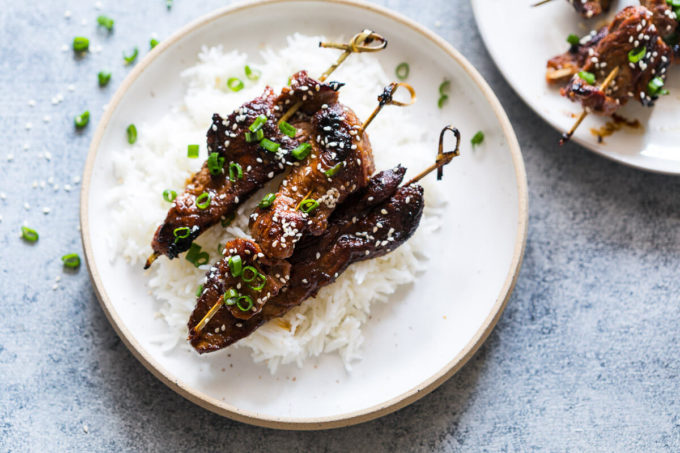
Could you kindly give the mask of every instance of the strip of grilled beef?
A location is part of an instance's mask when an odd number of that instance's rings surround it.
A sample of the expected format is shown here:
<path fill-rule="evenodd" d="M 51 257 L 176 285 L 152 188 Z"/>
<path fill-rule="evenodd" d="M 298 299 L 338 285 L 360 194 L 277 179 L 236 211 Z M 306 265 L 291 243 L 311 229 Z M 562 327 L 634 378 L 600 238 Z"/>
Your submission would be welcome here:
<path fill-rule="evenodd" d="M 225 258 L 216 263 L 206 274 L 206 281 L 199 297 L 213 301 L 219 301 L 228 290 L 233 288 L 239 295 L 248 297 L 250 301 L 236 297 L 224 302 L 232 317 L 241 320 L 249 319 L 261 311 L 267 300 L 277 294 L 287 284 L 290 274 L 290 264 L 284 260 L 273 260 L 265 256 L 257 243 L 249 239 L 238 238 L 225 244 L 224 250 Z M 239 257 L 241 261 L 238 274 L 234 275 L 229 264 L 232 257 Z M 257 274 L 263 276 L 258 279 Z"/>
<path fill-rule="evenodd" d="M 568 0 L 573 6 L 575 10 L 585 18 L 591 18 L 599 15 L 609 10 L 611 4 L 611 0 Z"/>
<path fill-rule="evenodd" d="M 318 235 L 327 229 L 328 218 L 338 204 L 343 202 L 348 195 L 365 186 L 374 170 L 374 165 L 370 141 L 365 133 L 360 136 L 357 132 L 361 126 L 361 122 L 350 108 L 336 102 L 316 112 L 312 120 L 312 128 L 317 135 L 311 140 L 312 150 L 304 164 L 292 169 L 280 186 L 274 201 L 269 207 L 259 208 L 251 215 L 250 224 L 251 235 L 260 245 L 267 256 L 280 259 L 288 258 L 293 254 L 297 241 L 306 234 Z M 305 199 L 309 203 L 319 203 L 306 213 Z"/>
<path fill-rule="evenodd" d="M 304 236 L 291 259 L 290 281 L 278 294 L 267 301 L 260 312 L 246 320 L 237 319 L 229 310 L 220 309 L 199 335 L 190 336 L 190 342 L 197 352 L 206 353 L 224 348 L 249 335 L 266 322 L 284 315 L 310 297 L 314 297 L 320 289 L 334 282 L 352 263 L 382 256 L 394 250 L 411 237 L 419 225 L 424 205 L 423 188 L 416 184 L 398 187 L 404 175 L 404 169 L 400 167 L 380 173 L 373 177 L 366 188 L 343 203 L 330 218 L 328 228 L 319 236 Z M 214 304 L 219 300 L 220 293 L 202 293 L 188 323 L 190 332 Z M 208 276 L 209 280 L 221 278 L 216 273 Z"/>
<path fill-rule="evenodd" d="M 653 13 L 652 21 L 659 33 L 663 38 L 667 38 L 676 33 L 678 26 L 678 18 L 672 7 L 668 4 L 666 0 L 640 0 L 641 6 L 645 7 Z"/>
<path fill-rule="evenodd" d="M 611 115 L 631 99 L 636 99 L 646 106 L 652 106 L 659 93 L 649 93 L 649 83 L 655 76 L 665 80 L 667 69 L 671 63 L 673 56 L 672 49 L 665 43 L 653 21 L 654 14 L 648 9 L 642 6 L 630 6 L 620 11 L 610 25 L 593 36 L 592 42 L 587 42 L 576 53 L 570 52 L 562 56 L 550 60 L 548 64 L 548 79 L 562 57 L 562 67 L 568 67 L 569 62 L 573 62 L 573 74 L 565 87 L 561 88 L 561 94 L 573 101 L 581 103 L 588 112 L 604 115 Z M 605 92 L 599 86 L 615 66 L 620 68 L 618 74 Z M 590 84 L 579 75 L 580 71 L 594 74 L 596 79 L 595 84 Z M 643 55 L 637 62 L 630 62 L 630 53 Z"/>
<path fill-rule="evenodd" d="M 341 85 L 336 82 L 322 83 L 310 78 L 303 70 L 292 76 L 290 87 L 285 87 L 278 96 L 268 86 L 262 95 L 244 104 L 224 119 L 218 114 L 213 115 L 212 124 L 207 133 L 207 153 L 216 153 L 222 164 L 222 170 L 212 175 L 207 161 L 197 173 L 188 181 L 184 192 L 176 198 L 164 221 L 158 228 L 152 241 L 152 248 L 155 253 L 172 258 L 189 249 L 193 241 L 206 229 L 218 223 L 227 221 L 235 212 L 238 206 L 257 190 L 287 167 L 298 163 L 290 152 L 303 142 L 311 140 L 309 135 L 311 116 L 324 105 L 337 102 L 337 90 Z M 266 116 L 267 120 L 262 126 L 264 137 L 281 145 L 277 152 L 271 152 L 262 147 L 257 141 L 247 142 L 245 135 L 259 114 Z M 286 110 L 298 101 L 302 101 L 302 106 L 289 122 L 297 128 L 297 134 L 293 139 L 280 131 L 277 123 Z M 196 206 L 196 198 L 204 193 L 210 194 L 210 205 L 203 210 Z M 237 175 L 235 164 L 241 165 L 242 177 L 231 179 L 229 170 L 231 165 L 233 175 Z M 189 228 L 189 234 L 184 237 L 177 237 L 176 230 Z M 184 230 L 178 235 L 185 236 Z"/>

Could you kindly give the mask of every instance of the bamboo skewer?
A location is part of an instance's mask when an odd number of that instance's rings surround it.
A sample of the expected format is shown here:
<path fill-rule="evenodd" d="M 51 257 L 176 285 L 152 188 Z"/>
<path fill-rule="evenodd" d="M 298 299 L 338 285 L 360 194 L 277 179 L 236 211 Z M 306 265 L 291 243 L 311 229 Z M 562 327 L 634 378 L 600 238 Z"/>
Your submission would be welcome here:
<path fill-rule="evenodd" d="M 415 103 L 415 90 L 410 85 L 403 83 L 398 83 L 394 82 L 385 87 L 383 93 L 378 98 L 378 105 L 371 114 L 358 131 L 358 135 L 361 136 L 366 128 L 382 109 L 386 105 L 407 106 Z M 223 304 L 224 299 L 220 298 L 210 309 L 196 325 L 190 330 L 190 334 L 193 335 L 200 333 L 203 328 L 207 325 Z M 400 86 L 404 86 L 409 91 L 411 98 L 409 102 L 394 101 L 393 95 Z M 445 156 L 450 153 L 442 153 L 443 137 L 446 129 L 441 132 L 439 153 L 437 159 L 440 160 L 440 155 Z M 298 209 L 302 203 L 312 192 L 311 190 L 298 205 Z M 453 156 L 452 156 L 444 163 L 439 164 L 439 168 L 449 162 Z M 458 148 L 458 144 L 460 140 L 457 130 L 453 134 L 457 134 L 458 140 L 456 151 Z M 442 157 L 442 163 L 448 157 Z M 428 172 L 437 167 L 433 166 Z"/>
<path fill-rule="evenodd" d="M 541 6 L 541 5 L 546 4 L 552 1 L 553 0 L 541 0 L 531 5 L 532 7 L 536 7 Z"/>
<path fill-rule="evenodd" d="M 321 82 L 325 81 L 345 60 L 351 53 L 374 52 L 382 50 L 387 47 L 387 40 L 380 35 L 370 30 L 366 29 L 355 35 L 349 43 L 320 42 L 318 47 L 345 50 L 340 56 L 318 79 Z M 279 123 L 286 121 L 302 106 L 302 101 L 298 101 L 286 111 L 279 121 Z M 369 46 L 374 41 L 378 43 L 376 46 Z"/>
<path fill-rule="evenodd" d="M 443 176 L 443 167 L 452 161 L 452 159 L 460 155 L 460 148 L 461 135 L 457 128 L 456 128 L 451 125 L 448 125 L 442 129 L 439 139 L 438 152 L 435 163 L 428 167 L 405 184 L 407 186 L 417 182 L 436 169 L 437 171 L 437 179 L 441 180 Z M 445 135 L 447 131 L 450 131 L 456 139 L 456 145 L 453 151 L 444 152 L 443 149 Z"/>
<path fill-rule="evenodd" d="M 413 104 L 416 100 L 416 94 L 414 89 L 410 84 L 393 82 L 386 86 L 382 94 L 378 96 L 379 104 L 361 126 L 357 133 L 360 137 L 364 131 L 382 109 L 385 105 L 408 106 Z M 397 101 L 393 99 L 394 94 L 400 86 L 408 90 L 410 97 L 408 102 Z"/>
<path fill-rule="evenodd" d="M 563 134 L 559 142 L 560 146 L 564 145 L 568 141 L 569 141 L 573 134 L 589 113 L 585 108 L 579 116 L 576 121 L 568 132 Z M 618 74 L 619 70 L 618 66 L 611 71 L 605 80 L 600 87 L 600 91 L 601 89 L 604 93 L 608 87 Z"/>
<path fill-rule="evenodd" d="M 357 34 L 351 39 L 349 43 L 320 42 L 318 47 L 327 48 L 339 49 L 344 51 L 336 61 L 320 76 L 319 81 L 324 82 L 347 58 L 351 53 L 376 52 L 385 49 L 388 42 L 383 36 L 368 29 L 364 29 L 363 31 Z M 302 106 L 302 101 L 298 101 L 280 118 L 279 123 L 286 121 Z M 154 251 L 147 259 L 143 269 L 148 269 L 157 258 L 161 255 Z M 375 42 L 377 45 L 370 45 Z"/>

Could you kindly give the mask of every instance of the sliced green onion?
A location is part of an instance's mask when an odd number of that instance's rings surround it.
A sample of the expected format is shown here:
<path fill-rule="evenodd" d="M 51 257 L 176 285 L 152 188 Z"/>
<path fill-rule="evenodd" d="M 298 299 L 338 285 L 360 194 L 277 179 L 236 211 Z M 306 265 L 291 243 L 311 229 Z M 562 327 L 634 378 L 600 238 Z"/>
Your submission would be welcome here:
<path fill-rule="evenodd" d="M 236 304 L 239 309 L 240 310 L 245 312 L 246 311 L 250 310 L 253 306 L 253 301 L 251 297 L 246 295 L 242 295 L 238 297 Z M 241 303 L 242 300 L 245 300 L 247 305 L 243 306 Z"/>
<path fill-rule="evenodd" d="M 261 74 L 261 70 L 251 68 L 249 65 L 245 65 L 245 68 L 244 68 L 246 76 L 249 80 L 256 81 L 260 78 Z"/>
<path fill-rule="evenodd" d="M 577 35 L 572 33 L 568 35 L 567 40 L 568 43 L 573 46 L 578 45 L 580 42 L 580 37 Z"/>
<path fill-rule="evenodd" d="M 217 175 L 222 173 L 224 165 L 225 159 L 224 157 L 220 157 L 218 152 L 210 153 L 207 162 L 207 166 L 209 170 L 212 175 Z"/>
<path fill-rule="evenodd" d="M 199 145 L 197 144 L 189 144 L 187 148 L 187 157 L 190 158 L 198 158 L 199 154 Z"/>
<path fill-rule="evenodd" d="M 103 87 L 107 85 L 110 81 L 112 75 L 111 72 L 108 72 L 100 71 L 97 76 L 98 76 L 98 83 L 100 87 Z"/>
<path fill-rule="evenodd" d="M 628 58 L 629 62 L 633 63 L 637 63 L 645 57 L 647 49 L 645 45 L 643 47 L 635 49 L 630 50 L 628 54 Z"/>
<path fill-rule="evenodd" d="M 241 275 L 242 271 L 242 260 L 240 256 L 236 255 L 229 258 L 228 263 L 231 275 L 234 277 L 238 277 Z"/>
<path fill-rule="evenodd" d="M 232 213 L 227 216 L 223 217 L 221 220 L 221 225 L 224 227 L 228 226 L 235 218 L 235 213 Z"/>
<path fill-rule="evenodd" d="M 30 228 L 22 225 L 21 230 L 21 237 L 25 240 L 29 242 L 34 242 L 38 240 L 39 239 L 39 235 L 36 230 Z"/>
<path fill-rule="evenodd" d="M 580 71 L 578 74 L 579 78 L 580 78 L 585 81 L 589 84 L 592 85 L 595 83 L 596 79 L 595 74 L 585 71 Z"/>
<path fill-rule="evenodd" d="M 178 227 L 173 230 L 173 234 L 175 238 L 174 243 L 177 243 L 180 239 L 184 239 L 190 236 L 191 230 L 189 227 Z"/>
<path fill-rule="evenodd" d="M 472 137 L 471 142 L 471 143 L 473 146 L 481 144 L 484 140 L 485 137 L 483 132 L 481 131 L 479 131 Z"/>
<path fill-rule="evenodd" d="M 444 80 L 439 86 L 438 91 L 439 89 L 439 94 L 442 96 L 446 94 L 445 92 L 448 92 L 451 82 L 448 80 Z"/>
<path fill-rule="evenodd" d="M 229 306 L 236 304 L 238 296 L 239 296 L 238 292 L 233 288 L 230 288 L 223 296 L 224 303 Z"/>
<path fill-rule="evenodd" d="M 218 254 L 223 255 L 224 249 L 224 245 L 222 243 L 218 243 L 218 249 L 217 247 L 218 253 Z"/>
<path fill-rule="evenodd" d="M 249 129 L 251 132 L 255 132 L 258 130 L 262 128 L 262 127 L 266 122 L 268 118 L 264 115 L 260 114 L 262 115 L 258 115 L 251 125 L 250 124 Z"/>
<path fill-rule="evenodd" d="M 84 128 L 89 123 L 90 113 L 90 112 L 86 110 L 82 114 L 78 115 L 74 118 L 74 123 L 76 128 Z"/>
<path fill-rule="evenodd" d="M 311 199 L 304 199 L 300 204 L 300 210 L 305 213 L 309 213 L 315 209 L 319 206 L 319 202 L 317 200 Z"/>
<path fill-rule="evenodd" d="M 344 167 L 345 163 L 344 161 L 338 163 L 332 167 L 324 171 L 324 175 L 329 178 L 332 177 L 336 174 Z"/>
<path fill-rule="evenodd" d="M 669 94 L 668 90 L 664 89 L 664 80 L 660 77 L 653 77 L 648 84 L 647 90 L 649 95 L 653 97 L 654 96 L 665 95 Z"/>
<path fill-rule="evenodd" d="M 172 202 L 176 199 L 177 195 L 176 191 L 168 189 L 167 189 L 163 191 L 163 199 L 167 202 Z"/>
<path fill-rule="evenodd" d="M 195 201 L 195 204 L 199 209 L 204 210 L 208 208 L 211 202 L 211 196 L 208 192 L 204 192 L 198 196 Z"/>
<path fill-rule="evenodd" d="M 302 160 L 306 158 L 309 154 L 311 150 L 312 146 L 308 143 L 304 142 L 306 143 L 302 143 L 294 149 L 293 149 L 291 153 L 294 158 L 298 160 Z"/>
<path fill-rule="evenodd" d="M 266 150 L 270 152 L 277 152 L 280 147 L 280 144 L 272 141 L 266 138 L 265 138 L 260 141 L 260 146 Z"/>
<path fill-rule="evenodd" d="M 133 50 L 132 54 L 128 55 L 123 54 L 123 57 L 127 66 L 135 62 L 139 53 L 138 47 L 135 46 Z"/>
<path fill-rule="evenodd" d="M 127 128 L 126 130 L 128 142 L 129 144 L 133 144 L 136 142 L 138 135 L 136 126 L 134 124 L 130 124 Z"/>
<path fill-rule="evenodd" d="M 195 296 L 198 297 L 200 297 L 203 291 L 204 285 L 201 284 L 197 289 Z"/>
<path fill-rule="evenodd" d="M 410 67 L 408 63 L 404 62 L 402 62 L 396 67 L 395 72 L 396 75 L 399 80 L 405 80 L 409 75 L 410 71 Z"/>
<path fill-rule="evenodd" d="M 291 138 L 294 138 L 297 132 L 297 130 L 295 127 L 284 121 L 280 121 L 278 125 L 280 131 Z"/>
<path fill-rule="evenodd" d="M 153 38 L 151 38 L 149 42 L 150 48 L 151 49 L 155 48 L 159 43 L 159 41 L 157 39 Z"/>
<path fill-rule="evenodd" d="M 251 132 L 247 131 L 245 133 L 245 138 L 247 143 L 259 142 L 260 141 L 264 138 L 264 132 L 261 128 L 255 132 Z"/>
<path fill-rule="evenodd" d="M 77 253 L 72 253 L 62 256 L 61 259 L 62 261 L 64 266 L 70 268 L 75 268 L 79 267 L 81 263 L 81 259 Z"/>
<path fill-rule="evenodd" d="M 244 83 L 239 79 L 234 77 L 227 79 L 227 84 L 228 88 L 235 92 L 237 92 L 244 88 Z"/>
<path fill-rule="evenodd" d="M 256 279 L 262 280 L 261 281 L 261 283 L 254 286 L 250 284 L 248 286 L 252 289 L 256 291 L 260 291 L 263 289 L 266 284 L 267 279 L 265 278 L 267 277 L 262 274 L 258 273 L 256 277 Z"/>
<path fill-rule="evenodd" d="M 251 266 L 245 266 L 242 271 L 241 277 L 243 281 L 248 282 L 250 282 L 254 280 L 259 273 L 255 267 Z M 249 272 L 250 274 L 248 277 L 245 272 Z"/>
<path fill-rule="evenodd" d="M 89 48 L 89 39 L 85 37 L 79 36 L 75 37 L 74 37 L 72 46 L 74 51 L 79 52 L 84 52 L 88 50 Z"/>
<path fill-rule="evenodd" d="M 287 82 L 287 86 L 290 86 L 292 81 L 292 77 L 289 76 Z"/>
<path fill-rule="evenodd" d="M 229 179 L 233 182 L 237 180 L 238 179 L 242 179 L 243 177 L 243 171 L 241 165 L 233 162 L 229 164 Z"/>
<path fill-rule="evenodd" d="M 441 95 L 438 100 L 437 104 L 439 109 L 443 108 L 443 107 L 445 103 L 448 99 L 448 95 Z"/>
<path fill-rule="evenodd" d="M 105 27 L 108 31 L 112 31 L 114 27 L 114 20 L 109 17 L 102 15 L 101 15 L 97 17 L 97 21 L 99 25 Z"/>
<path fill-rule="evenodd" d="M 262 208 L 266 208 L 270 207 L 275 200 L 276 198 L 276 194 L 274 193 L 268 193 L 268 194 L 264 196 L 262 200 L 259 202 L 258 207 Z"/>
<path fill-rule="evenodd" d="M 209 255 L 207 252 L 201 251 L 201 247 L 196 243 L 192 243 L 189 250 L 186 255 L 185 259 L 190 262 L 196 267 L 209 263 Z"/>

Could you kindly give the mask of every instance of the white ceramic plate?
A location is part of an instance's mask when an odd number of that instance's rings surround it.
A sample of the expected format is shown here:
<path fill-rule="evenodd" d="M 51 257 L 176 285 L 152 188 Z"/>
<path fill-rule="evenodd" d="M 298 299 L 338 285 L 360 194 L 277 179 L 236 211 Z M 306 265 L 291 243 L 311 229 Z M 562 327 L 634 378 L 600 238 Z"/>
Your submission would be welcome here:
<path fill-rule="evenodd" d="M 585 35 L 590 29 L 597 28 L 606 20 L 610 20 L 624 6 L 639 4 L 636 0 L 618 0 L 606 18 L 586 20 L 577 15 L 565 0 L 554 0 L 548 4 L 534 8 L 530 6 L 536 0 L 473 0 L 472 5 L 480 32 L 491 55 L 504 77 L 524 101 L 539 115 L 559 131 L 555 136 L 556 147 L 562 132 L 569 130 L 581 110 L 578 104 L 573 103 L 560 96 L 559 89 L 548 86 L 545 81 L 545 66 L 548 59 L 569 49 L 566 39 L 569 34 Z M 643 126 L 642 130 L 622 130 L 605 139 L 603 144 L 598 143 L 597 137 L 590 133 L 590 128 L 598 128 L 605 124 L 607 119 L 590 115 L 573 136 L 573 140 L 595 152 L 609 158 L 631 166 L 650 171 L 672 174 L 680 174 L 680 101 L 680 70 L 671 67 L 667 85 L 671 94 L 659 100 L 653 109 L 643 107 L 637 102 L 631 102 L 619 111 L 627 118 L 640 120 Z"/>
<path fill-rule="evenodd" d="M 274 1 L 229 7 L 194 22 L 166 40 L 135 68 L 115 95 L 96 132 L 85 169 L 81 208 L 82 237 L 89 269 L 102 306 L 117 332 L 136 357 L 167 385 L 189 399 L 220 414 L 249 423 L 279 428 L 310 429 L 341 426 L 368 420 L 395 410 L 429 393 L 462 366 L 490 333 L 505 305 L 519 271 L 527 230 L 527 187 L 522 158 L 514 133 L 500 105 L 484 81 L 461 55 L 435 35 L 403 17 L 377 7 L 350 2 Z M 378 304 L 364 330 L 363 360 L 355 364 L 352 373 L 346 372 L 339 358 L 331 354 L 307 361 L 304 367 L 285 366 L 272 377 L 264 365 L 254 364 L 244 349 L 202 356 L 176 352 L 164 353 L 151 339 L 166 328 L 164 321 L 154 318 L 155 302 L 146 289 L 143 272 L 119 260 L 111 262 L 105 237 L 111 216 L 102 198 L 116 184 L 110 166 L 112 154 L 123 145 L 123 132 L 132 117 L 137 124 L 150 121 L 181 101 L 183 89 L 178 76 L 181 70 L 195 63 L 200 46 L 220 44 L 254 54 L 261 42 L 276 43 L 296 31 L 333 37 L 349 36 L 368 26 L 389 38 L 389 47 L 378 56 L 388 69 L 403 61 L 411 62 L 411 83 L 418 89 L 419 100 L 413 108 L 429 133 L 434 153 L 439 129 L 450 122 L 464 133 L 463 155 L 448 167 L 442 184 L 451 195 L 442 232 L 432 237 L 428 252 L 432 257 L 429 270 L 414 284 L 397 293 L 389 304 Z M 436 107 L 437 88 L 443 77 L 453 80 L 450 103 L 442 111 Z M 484 130 L 487 140 L 473 152 L 468 140 L 478 130 Z M 427 310 L 417 310 L 424 300 L 429 304 Z"/>

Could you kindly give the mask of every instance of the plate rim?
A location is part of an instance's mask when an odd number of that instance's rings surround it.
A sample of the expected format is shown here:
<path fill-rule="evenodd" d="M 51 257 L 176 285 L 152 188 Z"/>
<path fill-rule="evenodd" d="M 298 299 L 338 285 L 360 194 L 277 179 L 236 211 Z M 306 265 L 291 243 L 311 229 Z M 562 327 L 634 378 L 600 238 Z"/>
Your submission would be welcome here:
<path fill-rule="evenodd" d="M 492 90 L 476 69 L 454 47 L 430 30 L 401 14 L 380 6 L 366 3 L 360 0 L 296 0 L 301 2 L 332 3 L 366 10 L 379 14 L 410 28 L 435 44 L 459 64 L 480 90 L 491 107 L 500 124 L 512 158 L 518 194 L 518 228 L 510 268 L 500 292 L 490 312 L 474 335 L 461 351 L 440 370 L 416 386 L 382 403 L 359 410 L 326 417 L 274 417 L 242 409 L 209 396 L 177 380 L 146 351 L 140 345 L 119 317 L 104 287 L 95 262 L 90 236 L 89 215 L 89 195 L 92 173 L 99 146 L 113 114 L 123 96 L 142 73 L 153 61 L 175 43 L 190 33 L 216 20 L 240 11 L 286 2 L 288 0 L 258 0 L 236 3 L 213 11 L 190 22 L 161 42 L 128 74 L 111 99 L 104 114 L 99 122 L 90 145 L 83 173 L 80 197 L 80 227 L 85 260 L 97 299 L 109 322 L 130 352 L 143 366 L 168 387 L 192 402 L 219 415 L 241 422 L 269 428 L 295 430 L 314 430 L 344 427 L 369 421 L 396 411 L 420 399 L 438 387 L 460 369 L 474 354 L 485 341 L 499 320 L 516 284 L 524 254 L 528 231 L 528 185 L 523 159 L 518 141 L 506 113 Z"/>
<path fill-rule="evenodd" d="M 478 1 L 472 1 L 472 10 L 476 25 L 485 47 L 499 72 L 505 81 L 512 89 L 515 94 L 538 116 L 560 134 L 564 132 L 556 122 L 541 113 L 538 107 L 533 105 L 529 100 L 529 96 L 525 96 L 511 80 L 501 66 L 498 54 L 493 47 L 489 45 L 489 38 L 480 25 L 480 17 L 483 16 L 478 10 Z M 619 156 L 615 154 L 604 151 L 594 147 L 592 143 L 577 136 L 572 136 L 570 141 L 574 142 L 597 155 L 627 167 L 642 171 L 658 174 L 676 176 L 680 175 L 680 171 L 666 170 L 659 168 L 651 167 L 628 160 L 623 156 Z"/>

